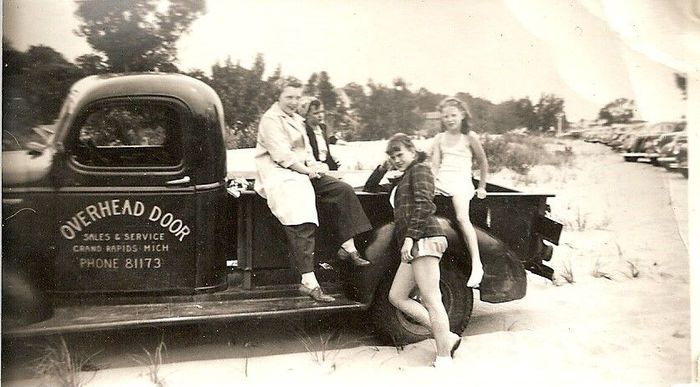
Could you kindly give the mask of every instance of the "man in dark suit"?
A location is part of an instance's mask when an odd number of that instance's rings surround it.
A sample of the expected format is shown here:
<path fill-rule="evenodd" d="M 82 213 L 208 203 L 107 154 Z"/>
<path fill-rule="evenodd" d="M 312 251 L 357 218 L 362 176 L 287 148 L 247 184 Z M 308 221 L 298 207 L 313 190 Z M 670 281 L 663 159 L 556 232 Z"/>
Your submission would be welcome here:
<path fill-rule="evenodd" d="M 303 101 L 298 111 L 301 116 L 305 118 L 307 136 L 313 151 L 313 155 L 315 159 L 328 165 L 329 170 L 337 170 L 340 165 L 338 161 L 333 157 L 330 150 L 326 124 L 324 122 L 325 112 L 322 104 L 320 100 L 316 98 L 310 98 L 305 101 Z"/>

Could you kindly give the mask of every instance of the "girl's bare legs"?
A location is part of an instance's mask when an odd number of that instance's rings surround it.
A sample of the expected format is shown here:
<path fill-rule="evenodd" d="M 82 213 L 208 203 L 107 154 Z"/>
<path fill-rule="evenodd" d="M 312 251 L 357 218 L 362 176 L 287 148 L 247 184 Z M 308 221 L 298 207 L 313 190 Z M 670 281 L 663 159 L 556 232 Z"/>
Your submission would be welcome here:
<path fill-rule="evenodd" d="M 420 303 L 414 300 L 409 297 L 412 290 L 416 287 L 416 283 L 412 266 L 402 261 L 393 280 L 389 295 L 389 301 L 400 310 L 410 316 L 419 323 L 427 327 L 431 326 L 430 316 L 427 309 Z"/>
<path fill-rule="evenodd" d="M 480 256 L 476 232 L 470 220 L 469 213 L 469 203 L 471 198 L 466 195 L 460 194 L 456 194 L 452 199 L 458 222 L 463 233 L 464 234 L 471 258 L 472 264 L 472 268 L 470 276 L 467 282 L 467 286 L 472 287 L 477 287 L 481 281 L 484 275 L 483 266 Z"/>
<path fill-rule="evenodd" d="M 450 331 L 448 315 L 443 304 L 439 285 L 440 275 L 439 258 L 430 256 L 416 258 L 412 261 L 412 265 L 415 280 L 421 293 L 421 298 L 428 312 L 430 319 L 430 324 L 436 343 L 438 357 L 449 357 L 451 348 L 460 337 Z"/>
<path fill-rule="evenodd" d="M 411 264 L 401 263 L 393 282 L 389 295 L 390 302 L 399 309 L 410 316 L 423 325 L 430 327 L 436 342 L 437 356 L 442 357 L 449 357 L 451 350 L 460 336 L 450 332 L 448 316 L 443 304 L 439 287 L 440 270 L 439 261 L 436 257 L 427 257 L 415 258 Z M 409 298 L 410 291 L 417 285 L 420 291 L 423 304 Z"/>

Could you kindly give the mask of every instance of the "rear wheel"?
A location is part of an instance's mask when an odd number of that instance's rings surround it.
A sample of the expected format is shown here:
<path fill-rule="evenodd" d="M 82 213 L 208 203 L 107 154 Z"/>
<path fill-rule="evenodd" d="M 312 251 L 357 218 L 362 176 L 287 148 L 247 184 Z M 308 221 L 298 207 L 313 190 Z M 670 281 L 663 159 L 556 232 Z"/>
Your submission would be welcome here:
<path fill-rule="evenodd" d="M 687 180 L 688 176 L 688 169 L 686 168 L 684 168 L 680 170 L 680 172 Z"/>
<path fill-rule="evenodd" d="M 374 326 L 380 338 L 386 343 L 392 345 L 402 345 L 416 342 L 432 337 L 430 330 L 412 319 L 397 309 L 389 302 L 388 297 L 392 282 L 394 272 L 389 272 L 381 282 L 378 288 L 373 305 L 370 311 Z M 467 278 L 445 257 L 441 267 L 440 287 L 443 303 L 447 312 L 450 324 L 450 330 L 459 334 L 463 332 L 467 325 L 471 316 L 473 305 L 473 290 L 467 286 Z M 420 293 L 416 287 L 410 296 L 420 302 Z"/>

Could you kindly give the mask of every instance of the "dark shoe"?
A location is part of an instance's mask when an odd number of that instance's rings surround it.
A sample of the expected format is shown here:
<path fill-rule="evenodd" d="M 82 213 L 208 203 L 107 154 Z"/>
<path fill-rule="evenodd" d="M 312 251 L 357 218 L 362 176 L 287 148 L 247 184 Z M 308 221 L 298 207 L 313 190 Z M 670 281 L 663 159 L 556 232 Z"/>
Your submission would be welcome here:
<path fill-rule="evenodd" d="M 302 284 L 300 284 L 299 288 L 299 292 L 310 297 L 316 301 L 321 302 L 331 302 L 336 301 L 334 297 L 324 294 L 320 287 L 321 286 L 312 289 Z"/>
<path fill-rule="evenodd" d="M 351 263 L 355 266 L 366 266 L 371 264 L 371 262 L 362 258 L 359 253 L 360 252 L 355 251 L 351 253 L 347 252 L 344 248 L 340 248 L 338 252 L 338 258 L 341 260 L 345 260 L 350 259 Z"/>

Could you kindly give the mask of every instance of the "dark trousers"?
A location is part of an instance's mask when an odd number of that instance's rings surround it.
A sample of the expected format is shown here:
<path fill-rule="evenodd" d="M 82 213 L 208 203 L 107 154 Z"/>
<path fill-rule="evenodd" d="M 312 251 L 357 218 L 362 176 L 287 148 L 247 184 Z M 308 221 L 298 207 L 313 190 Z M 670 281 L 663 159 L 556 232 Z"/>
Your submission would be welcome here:
<path fill-rule="evenodd" d="M 316 196 L 318 207 L 329 208 L 332 212 L 331 223 L 333 228 L 332 232 L 340 243 L 344 242 L 363 232 L 371 230 L 371 225 L 352 187 L 348 184 L 333 177 L 325 175 L 318 179 L 311 179 Z M 283 227 L 289 243 L 290 253 L 298 271 L 302 274 L 313 272 L 315 265 L 314 255 L 315 247 L 315 237 L 316 225 L 312 223 L 306 223 L 299 225 L 289 225 Z"/>
<path fill-rule="evenodd" d="M 352 187 L 348 184 L 330 176 L 324 175 L 318 179 L 311 179 L 312 184 L 316 195 L 317 207 L 330 209 L 332 215 L 329 223 L 333 226 L 333 230 L 330 229 L 341 243 L 346 241 L 361 233 L 371 230 L 372 227 Z"/>
<path fill-rule="evenodd" d="M 287 225 L 283 227 L 289 243 L 290 254 L 295 264 L 298 271 L 302 274 L 313 272 L 314 268 L 315 235 L 316 225 L 312 223 L 305 223 L 298 225 Z"/>

